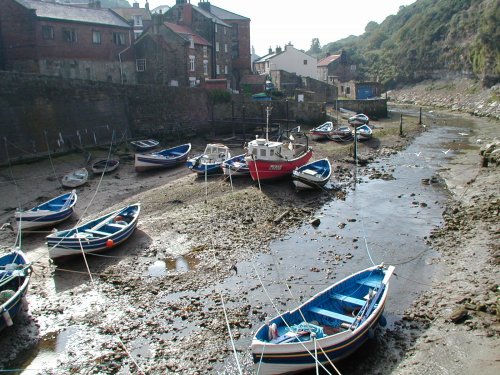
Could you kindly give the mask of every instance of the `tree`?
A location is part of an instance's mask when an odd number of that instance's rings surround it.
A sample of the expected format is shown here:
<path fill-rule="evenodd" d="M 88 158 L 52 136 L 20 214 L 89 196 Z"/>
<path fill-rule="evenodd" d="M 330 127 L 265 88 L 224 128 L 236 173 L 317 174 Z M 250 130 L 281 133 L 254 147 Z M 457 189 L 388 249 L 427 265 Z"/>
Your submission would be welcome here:
<path fill-rule="evenodd" d="M 322 52 L 321 49 L 320 43 L 318 38 L 313 38 L 311 44 L 310 50 L 308 51 L 310 54 L 317 55 L 321 53 Z"/>

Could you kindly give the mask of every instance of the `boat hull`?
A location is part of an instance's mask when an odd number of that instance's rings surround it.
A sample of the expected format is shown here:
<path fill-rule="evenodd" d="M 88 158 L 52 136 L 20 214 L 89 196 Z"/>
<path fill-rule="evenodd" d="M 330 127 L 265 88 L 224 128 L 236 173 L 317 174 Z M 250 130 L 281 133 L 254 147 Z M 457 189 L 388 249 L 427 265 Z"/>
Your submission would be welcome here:
<path fill-rule="evenodd" d="M 249 156 L 246 159 L 250 172 L 251 177 L 254 181 L 261 180 L 270 180 L 288 177 L 292 174 L 295 169 L 307 163 L 311 158 L 313 154 L 312 150 L 310 149 L 297 158 L 288 160 L 255 160 Z"/>
<path fill-rule="evenodd" d="M 77 201 L 77 197 L 76 193 L 72 192 L 60 196 L 35 207 L 27 211 L 17 211 L 15 214 L 15 218 L 18 230 L 20 231 L 28 229 L 38 228 L 52 226 L 69 218 L 73 214 L 75 205 Z M 60 206 L 64 206 L 64 202 L 68 199 L 72 199 L 66 207 L 59 207 Z M 58 208 L 48 209 L 57 206 Z"/>
<path fill-rule="evenodd" d="M 1 285 L 0 290 L 13 289 L 15 293 L 7 300 L 0 305 L 0 311 L 4 312 L 7 311 L 10 319 L 14 318 L 18 313 L 22 306 L 22 300 L 27 292 L 31 274 L 31 268 L 22 251 L 14 251 L 0 257 L 0 280 L 4 280 L 8 277 L 14 277 L 14 279 L 7 284 Z M 10 323 L 3 314 L 0 317 L 0 331 L 11 324 Z M 5 265 L 15 263 L 21 270 L 9 271 L 4 269 Z M 17 289 L 10 285 L 10 283 L 17 284 Z"/>
<path fill-rule="evenodd" d="M 176 147 L 149 154 L 135 154 L 135 161 L 134 165 L 137 172 L 141 172 L 154 169 L 162 169 L 173 168 L 187 162 L 188 154 L 191 149 L 191 144 L 186 144 L 181 146 Z"/>
<path fill-rule="evenodd" d="M 250 175 L 250 171 L 248 166 L 245 160 L 245 156 L 246 155 L 242 154 L 227 160 L 222 163 L 221 166 L 224 175 L 230 177 L 241 177 Z"/>
<path fill-rule="evenodd" d="M 82 169 L 77 170 L 70 173 L 66 175 L 62 178 L 61 182 L 64 187 L 73 188 L 78 187 L 84 184 L 88 181 L 88 172 L 86 168 L 82 168 Z"/>
<path fill-rule="evenodd" d="M 134 204 L 124 209 L 116 211 L 74 229 L 55 233 L 47 236 L 47 245 L 49 249 L 49 257 L 53 260 L 70 256 L 75 255 L 92 253 L 107 250 L 120 244 L 128 239 L 136 229 L 140 208 L 140 204 Z M 114 232 L 103 232 L 103 228 L 96 231 L 92 228 L 99 227 L 104 228 L 109 224 L 113 225 L 112 219 L 123 213 L 127 209 L 134 212 L 132 220 L 122 228 Z"/>
<path fill-rule="evenodd" d="M 258 329 L 252 341 L 251 348 L 255 367 L 259 374 L 279 374 L 300 371 L 316 367 L 316 360 L 323 364 L 337 361 L 348 356 L 358 349 L 370 335 L 371 331 L 381 318 L 384 310 L 389 288 L 389 280 L 395 268 L 391 266 L 386 269 L 383 264 L 365 269 L 343 279 L 315 295 L 295 309 L 276 316 Z"/>

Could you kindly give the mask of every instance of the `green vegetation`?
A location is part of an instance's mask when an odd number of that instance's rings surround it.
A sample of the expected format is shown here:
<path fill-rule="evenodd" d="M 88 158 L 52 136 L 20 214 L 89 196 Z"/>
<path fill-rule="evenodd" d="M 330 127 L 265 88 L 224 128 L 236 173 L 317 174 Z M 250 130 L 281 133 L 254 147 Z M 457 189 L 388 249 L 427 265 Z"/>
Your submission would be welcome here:
<path fill-rule="evenodd" d="M 472 73 L 482 80 L 485 85 L 493 85 L 499 81 L 500 71 L 500 10 L 499 0 L 419 0 L 408 6 L 402 6 L 397 14 L 389 16 L 380 24 L 372 21 L 366 25 L 364 34 L 358 37 L 353 36 L 322 46 L 320 54 L 314 54 L 321 58 L 328 53 L 338 53 L 342 48 L 347 54 L 350 64 L 356 64 L 361 79 L 370 80 L 379 80 L 388 90 L 398 85 L 417 82 L 432 77 L 441 70 L 454 71 L 458 73 L 468 72 Z M 317 52 L 320 41 L 314 38 L 309 53 Z"/>

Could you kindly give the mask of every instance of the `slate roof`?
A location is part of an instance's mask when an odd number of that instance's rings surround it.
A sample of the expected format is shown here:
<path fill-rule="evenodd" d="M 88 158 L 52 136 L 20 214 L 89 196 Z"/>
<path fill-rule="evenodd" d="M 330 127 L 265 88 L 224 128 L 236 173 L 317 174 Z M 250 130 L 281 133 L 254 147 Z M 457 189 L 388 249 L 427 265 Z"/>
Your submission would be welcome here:
<path fill-rule="evenodd" d="M 179 25 L 174 23 L 164 22 L 164 25 L 187 41 L 189 41 L 189 36 L 191 35 L 193 36 L 193 40 L 195 44 L 210 46 L 212 45 L 205 39 L 201 36 L 195 33 L 190 27 L 183 25 Z"/>
<path fill-rule="evenodd" d="M 232 26 L 226 23 L 221 19 L 215 15 L 200 8 L 201 7 L 193 6 L 193 10 L 197 11 L 207 18 L 212 19 L 212 21 L 218 24 L 222 25 L 226 27 L 230 27 Z"/>
<path fill-rule="evenodd" d="M 151 18 L 151 14 L 147 9 L 143 8 L 135 8 L 132 7 L 128 8 L 111 8 L 113 11 L 125 19 L 129 20 L 133 19 L 134 16 L 141 16 L 143 21 L 149 21 L 153 18 Z"/>
<path fill-rule="evenodd" d="M 213 5 L 210 5 L 210 13 L 211 13 L 222 20 L 241 20 L 250 21 L 250 19 L 246 17 L 237 14 L 218 7 Z"/>
<path fill-rule="evenodd" d="M 317 64 L 318 67 L 325 67 L 327 66 L 334 61 L 335 61 L 340 58 L 341 55 L 330 55 L 320 60 Z"/>
<path fill-rule="evenodd" d="M 100 24 L 121 27 L 130 28 L 130 26 L 124 19 L 107 9 L 98 9 L 79 7 L 69 5 L 33 0 L 13 0 L 26 8 L 34 10 L 37 17 L 47 19 L 95 24 Z"/>

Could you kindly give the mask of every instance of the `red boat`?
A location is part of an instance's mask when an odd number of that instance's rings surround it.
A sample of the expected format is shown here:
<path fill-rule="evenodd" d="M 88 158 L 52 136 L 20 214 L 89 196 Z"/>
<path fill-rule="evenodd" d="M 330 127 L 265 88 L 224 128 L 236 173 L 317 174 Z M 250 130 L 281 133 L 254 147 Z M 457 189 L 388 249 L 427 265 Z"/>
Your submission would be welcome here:
<path fill-rule="evenodd" d="M 308 163 L 314 153 L 308 145 L 308 137 L 303 133 L 291 133 L 286 140 L 278 141 L 269 141 L 266 130 L 266 138 L 257 138 L 248 143 L 245 160 L 249 168 L 252 179 L 256 181 L 275 179 L 291 175 L 294 169 Z M 268 119 L 270 110 L 268 107 Z"/>

